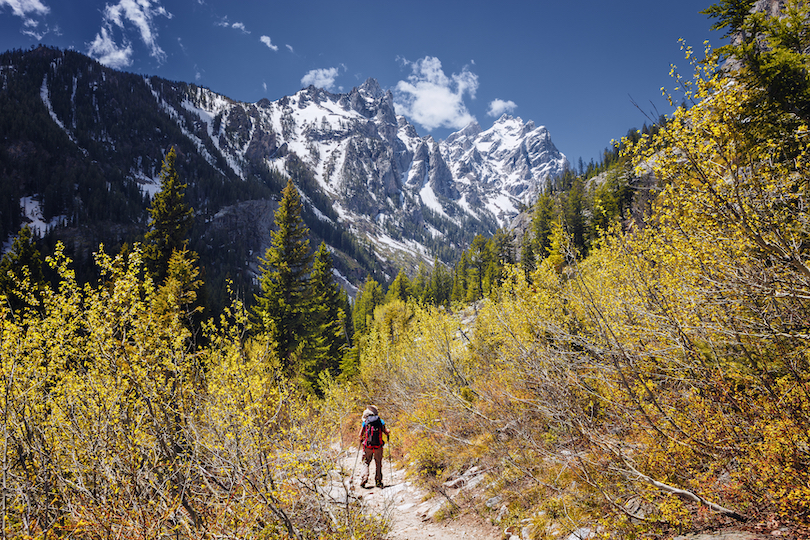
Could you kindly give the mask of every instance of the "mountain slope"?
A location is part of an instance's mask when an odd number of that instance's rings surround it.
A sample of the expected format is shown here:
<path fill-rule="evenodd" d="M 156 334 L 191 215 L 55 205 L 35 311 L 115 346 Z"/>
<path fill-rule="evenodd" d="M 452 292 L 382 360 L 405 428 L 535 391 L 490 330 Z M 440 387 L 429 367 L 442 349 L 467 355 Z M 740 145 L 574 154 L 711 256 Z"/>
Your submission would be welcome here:
<path fill-rule="evenodd" d="M 506 223 L 552 177 L 560 173 L 567 164 L 544 128 L 505 116 L 484 132 L 475 123 L 441 142 L 420 135 L 405 117 L 395 115 L 393 96 L 372 79 L 342 95 L 311 87 L 275 101 L 239 102 L 192 84 L 143 77 L 106 68 L 79 53 L 42 47 L 29 51 L 11 51 L 0 56 L 0 180 L 3 190 L 0 205 L 0 234 L 8 239 L 25 220 L 54 230 L 54 236 L 74 239 L 77 251 L 91 251 L 99 239 L 113 245 L 132 240 L 145 230 L 149 196 L 159 189 L 156 178 L 166 149 L 176 146 L 180 176 L 188 183 L 188 198 L 197 216 L 192 245 L 209 264 L 209 272 L 239 274 L 248 283 L 256 273 L 255 258 L 267 247 L 274 203 L 287 175 L 293 179 L 306 204 L 305 217 L 315 241 L 326 240 L 337 255 L 336 266 L 348 281 L 360 282 L 369 270 L 390 275 L 396 267 L 412 268 L 435 257 L 451 262 L 476 234 L 491 234 Z M 28 216 L 17 211 L 22 200 L 28 204 Z"/>

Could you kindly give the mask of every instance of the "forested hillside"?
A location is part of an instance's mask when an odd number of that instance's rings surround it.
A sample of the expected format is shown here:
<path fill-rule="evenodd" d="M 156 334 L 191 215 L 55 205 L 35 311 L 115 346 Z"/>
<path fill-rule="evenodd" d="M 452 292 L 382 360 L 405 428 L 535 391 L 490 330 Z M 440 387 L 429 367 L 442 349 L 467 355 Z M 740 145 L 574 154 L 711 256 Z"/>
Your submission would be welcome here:
<path fill-rule="evenodd" d="M 44 254 L 52 253 L 58 240 L 63 243 L 81 283 L 98 278 L 92 256 L 101 243 L 112 251 L 142 239 L 149 226 L 147 210 L 163 160 L 170 148 L 176 149 L 176 170 L 187 186 L 187 197 L 195 218 L 189 233 L 190 244 L 198 253 L 206 275 L 205 302 L 211 313 L 221 310 L 228 298 L 223 283 L 229 278 L 242 296 L 252 297 L 256 275 L 256 257 L 266 245 L 275 203 L 290 176 L 311 202 L 301 211 L 315 241 L 326 241 L 333 249 L 337 265 L 348 280 L 360 281 L 368 274 L 379 276 L 382 264 L 347 228 L 337 225 L 337 215 L 318 189 L 311 170 L 291 153 L 286 176 L 264 163 L 267 152 L 276 152 L 270 132 L 249 148 L 247 160 L 234 169 L 207 134 L 205 123 L 182 106 L 191 94 L 205 92 L 193 85 L 113 70 L 77 52 L 41 46 L 31 50 L 0 53 L 0 229 L 0 238 L 13 238 L 25 223 L 36 218 L 35 235 Z M 251 120 L 243 113 L 222 129 L 223 136 L 244 137 L 245 124 Z"/>

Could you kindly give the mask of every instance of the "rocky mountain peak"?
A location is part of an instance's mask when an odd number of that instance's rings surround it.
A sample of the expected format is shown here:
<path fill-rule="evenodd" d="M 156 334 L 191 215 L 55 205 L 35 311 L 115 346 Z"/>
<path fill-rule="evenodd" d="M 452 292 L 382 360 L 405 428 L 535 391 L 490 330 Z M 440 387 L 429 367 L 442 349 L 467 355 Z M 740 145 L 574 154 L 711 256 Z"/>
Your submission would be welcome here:
<path fill-rule="evenodd" d="M 462 140 L 462 139 L 471 140 L 478 136 L 483 130 L 477 122 L 472 122 L 460 131 L 451 134 L 444 142 L 449 145 Z"/>
<path fill-rule="evenodd" d="M 375 78 L 368 78 L 358 89 L 359 92 L 372 99 L 380 99 L 384 97 L 385 93 L 380 86 L 378 82 Z"/>
<path fill-rule="evenodd" d="M 499 223 L 504 224 L 515 215 L 522 204 L 528 205 L 550 178 L 562 173 L 567 164 L 567 159 L 554 146 L 545 127 L 536 127 L 532 121 L 524 123 L 522 119 L 505 114 L 495 121 L 491 128 L 483 130 L 476 124 L 472 124 L 448 137 L 442 144 L 442 154 L 449 165 L 454 177 L 465 184 L 465 188 L 459 188 L 463 193 L 468 186 L 481 185 L 485 193 L 469 194 L 469 198 L 483 201 L 485 208 L 495 216 Z"/>

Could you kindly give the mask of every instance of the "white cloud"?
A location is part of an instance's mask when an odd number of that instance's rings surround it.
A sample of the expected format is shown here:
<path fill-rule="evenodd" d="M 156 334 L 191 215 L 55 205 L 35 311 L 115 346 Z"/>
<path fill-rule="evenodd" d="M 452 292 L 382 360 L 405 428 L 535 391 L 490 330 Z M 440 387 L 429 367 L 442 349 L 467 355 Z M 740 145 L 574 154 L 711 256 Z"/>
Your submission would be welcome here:
<path fill-rule="evenodd" d="M 131 45 L 127 44 L 122 47 L 116 44 L 109 34 L 106 28 L 102 27 L 100 32 L 89 46 L 88 55 L 94 58 L 104 65 L 114 68 L 122 68 L 130 65 L 133 51 Z"/>
<path fill-rule="evenodd" d="M 291 53 L 294 53 L 293 47 L 291 45 L 287 44 L 286 45 L 286 46 Z"/>
<path fill-rule="evenodd" d="M 267 92 L 267 86 L 266 82 L 263 82 L 262 84 L 264 92 Z"/>
<path fill-rule="evenodd" d="M 39 0 L 0 0 L 0 11 L 6 7 L 11 8 L 12 14 L 23 19 L 23 25 L 20 31 L 23 34 L 31 37 L 38 41 L 42 39 L 50 31 L 48 26 L 40 27 L 40 21 L 34 18 L 45 16 L 50 12 L 50 8 Z"/>
<path fill-rule="evenodd" d="M 273 51 L 278 51 L 279 47 L 273 44 L 272 43 L 271 38 L 268 36 L 260 36 L 260 41 Z"/>
<path fill-rule="evenodd" d="M 301 79 L 301 83 L 304 87 L 308 87 L 310 85 L 330 91 L 334 86 L 335 80 L 339 74 L 339 70 L 336 66 L 332 68 L 315 69 L 310 71 Z"/>
<path fill-rule="evenodd" d="M 505 101 L 500 99 L 496 99 L 489 103 L 489 108 L 486 115 L 493 117 L 499 117 L 505 113 L 510 113 L 514 111 L 517 107 L 516 103 L 510 100 Z"/>
<path fill-rule="evenodd" d="M 231 28 L 239 30 L 246 35 L 251 33 L 248 29 L 247 31 L 245 24 L 241 22 L 230 23 L 227 16 L 224 16 L 220 21 L 213 23 L 217 26 L 227 28 Z"/>
<path fill-rule="evenodd" d="M 39 0 L 0 0 L 0 8 L 6 7 L 10 7 L 14 15 L 26 19 L 30 18 L 29 14 L 46 15 L 51 9 Z"/>
<path fill-rule="evenodd" d="M 402 59 L 403 64 L 411 67 L 412 72 L 407 81 L 399 81 L 395 89 L 395 106 L 398 113 L 409 117 L 429 131 L 441 127 L 461 129 L 476 119 L 468 110 L 464 102 L 465 93 L 473 100 L 478 87 L 478 76 L 465 68 L 459 73 L 447 78 L 437 57 L 428 57 L 412 62 Z"/>
<path fill-rule="evenodd" d="M 172 15 L 156 1 L 150 0 L 120 0 L 116 5 L 106 5 L 103 14 L 102 27 L 88 50 L 88 54 L 102 63 L 111 67 L 124 67 L 130 64 L 133 51 L 127 36 L 127 26 L 134 26 L 144 44 L 149 50 L 149 54 L 160 63 L 165 62 L 166 54 L 158 44 L 155 18 L 159 16 L 171 19 Z M 121 33 L 123 45 L 118 45 L 113 35 L 116 26 Z"/>
<path fill-rule="evenodd" d="M 25 18 L 23 24 L 23 28 L 21 29 L 21 33 L 28 36 L 32 37 L 37 40 L 41 40 L 49 31 L 46 25 L 45 30 L 39 29 L 40 23 L 41 22 L 31 18 Z"/>
<path fill-rule="evenodd" d="M 239 22 L 231 24 L 231 27 L 239 30 L 243 33 L 246 34 L 250 34 L 250 31 L 248 31 L 243 23 Z"/>

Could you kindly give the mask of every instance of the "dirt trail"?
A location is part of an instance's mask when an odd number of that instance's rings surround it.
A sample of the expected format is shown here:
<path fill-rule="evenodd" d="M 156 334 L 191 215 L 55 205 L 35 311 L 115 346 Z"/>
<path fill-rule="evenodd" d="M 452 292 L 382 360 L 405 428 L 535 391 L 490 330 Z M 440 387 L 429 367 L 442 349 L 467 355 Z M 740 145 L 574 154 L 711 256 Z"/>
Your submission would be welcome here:
<path fill-rule="evenodd" d="M 441 507 L 447 508 L 447 498 L 443 496 L 428 497 L 427 492 L 406 479 L 404 470 L 399 468 L 386 457 L 383 466 L 384 488 L 360 488 L 360 463 L 357 448 L 340 451 L 338 460 L 344 474 L 332 476 L 331 487 L 327 487 L 325 495 L 335 501 L 342 500 L 344 504 L 348 493 L 350 500 L 360 501 L 366 511 L 387 516 L 391 521 L 391 528 L 386 540 L 453 540 L 461 538 L 488 540 L 500 540 L 505 537 L 503 530 L 477 515 L 460 511 L 451 517 L 437 521 L 432 518 Z M 764 536 L 746 531 L 730 529 L 707 534 L 693 534 L 678 537 L 674 540 L 758 540 Z M 468 488 L 448 487 L 445 492 L 453 499 L 464 488 L 464 496 L 470 495 L 472 485 L 480 472 L 470 476 L 464 475 L 469 482 Z M 561 536 L 566 540 L 577 540 L 591 537 L 590 529 L 583 529 Z M 782 535 L 782 531 L 772 531 L 770 536 Z M 371 478 L 373 478 L 375 465 L 371 464 Z M 512 539 L 520 538 L 518 533 Z"/>
<path fill-rule="evenodd" d="M 360 488 L 360 463 L 357 458 L 358 452 L 356 448 L 351 448 L 342 452 L 341 464 L 350 476 L 357 463 L 353 476 L 345 480 L 351 493 L 371 512 L 386 513 L 391 518 L 392 528 L 386 538 L 393 540 L 419 540 L 423 539 L 448 540 L 463 538 L 494 540 L 502 538 L 501 530 L 477 516 L 463 513 L 437 522 L 431 518 L 448 500 L 442 496 L 427 498 L 426 492 L 406 479 L 404 470 L 398 468 L 386 457 L 383 465 L 384 487 L 370 489 Z M 371 479 L 374 474 L 374 463 L 371 467 Z"/>

